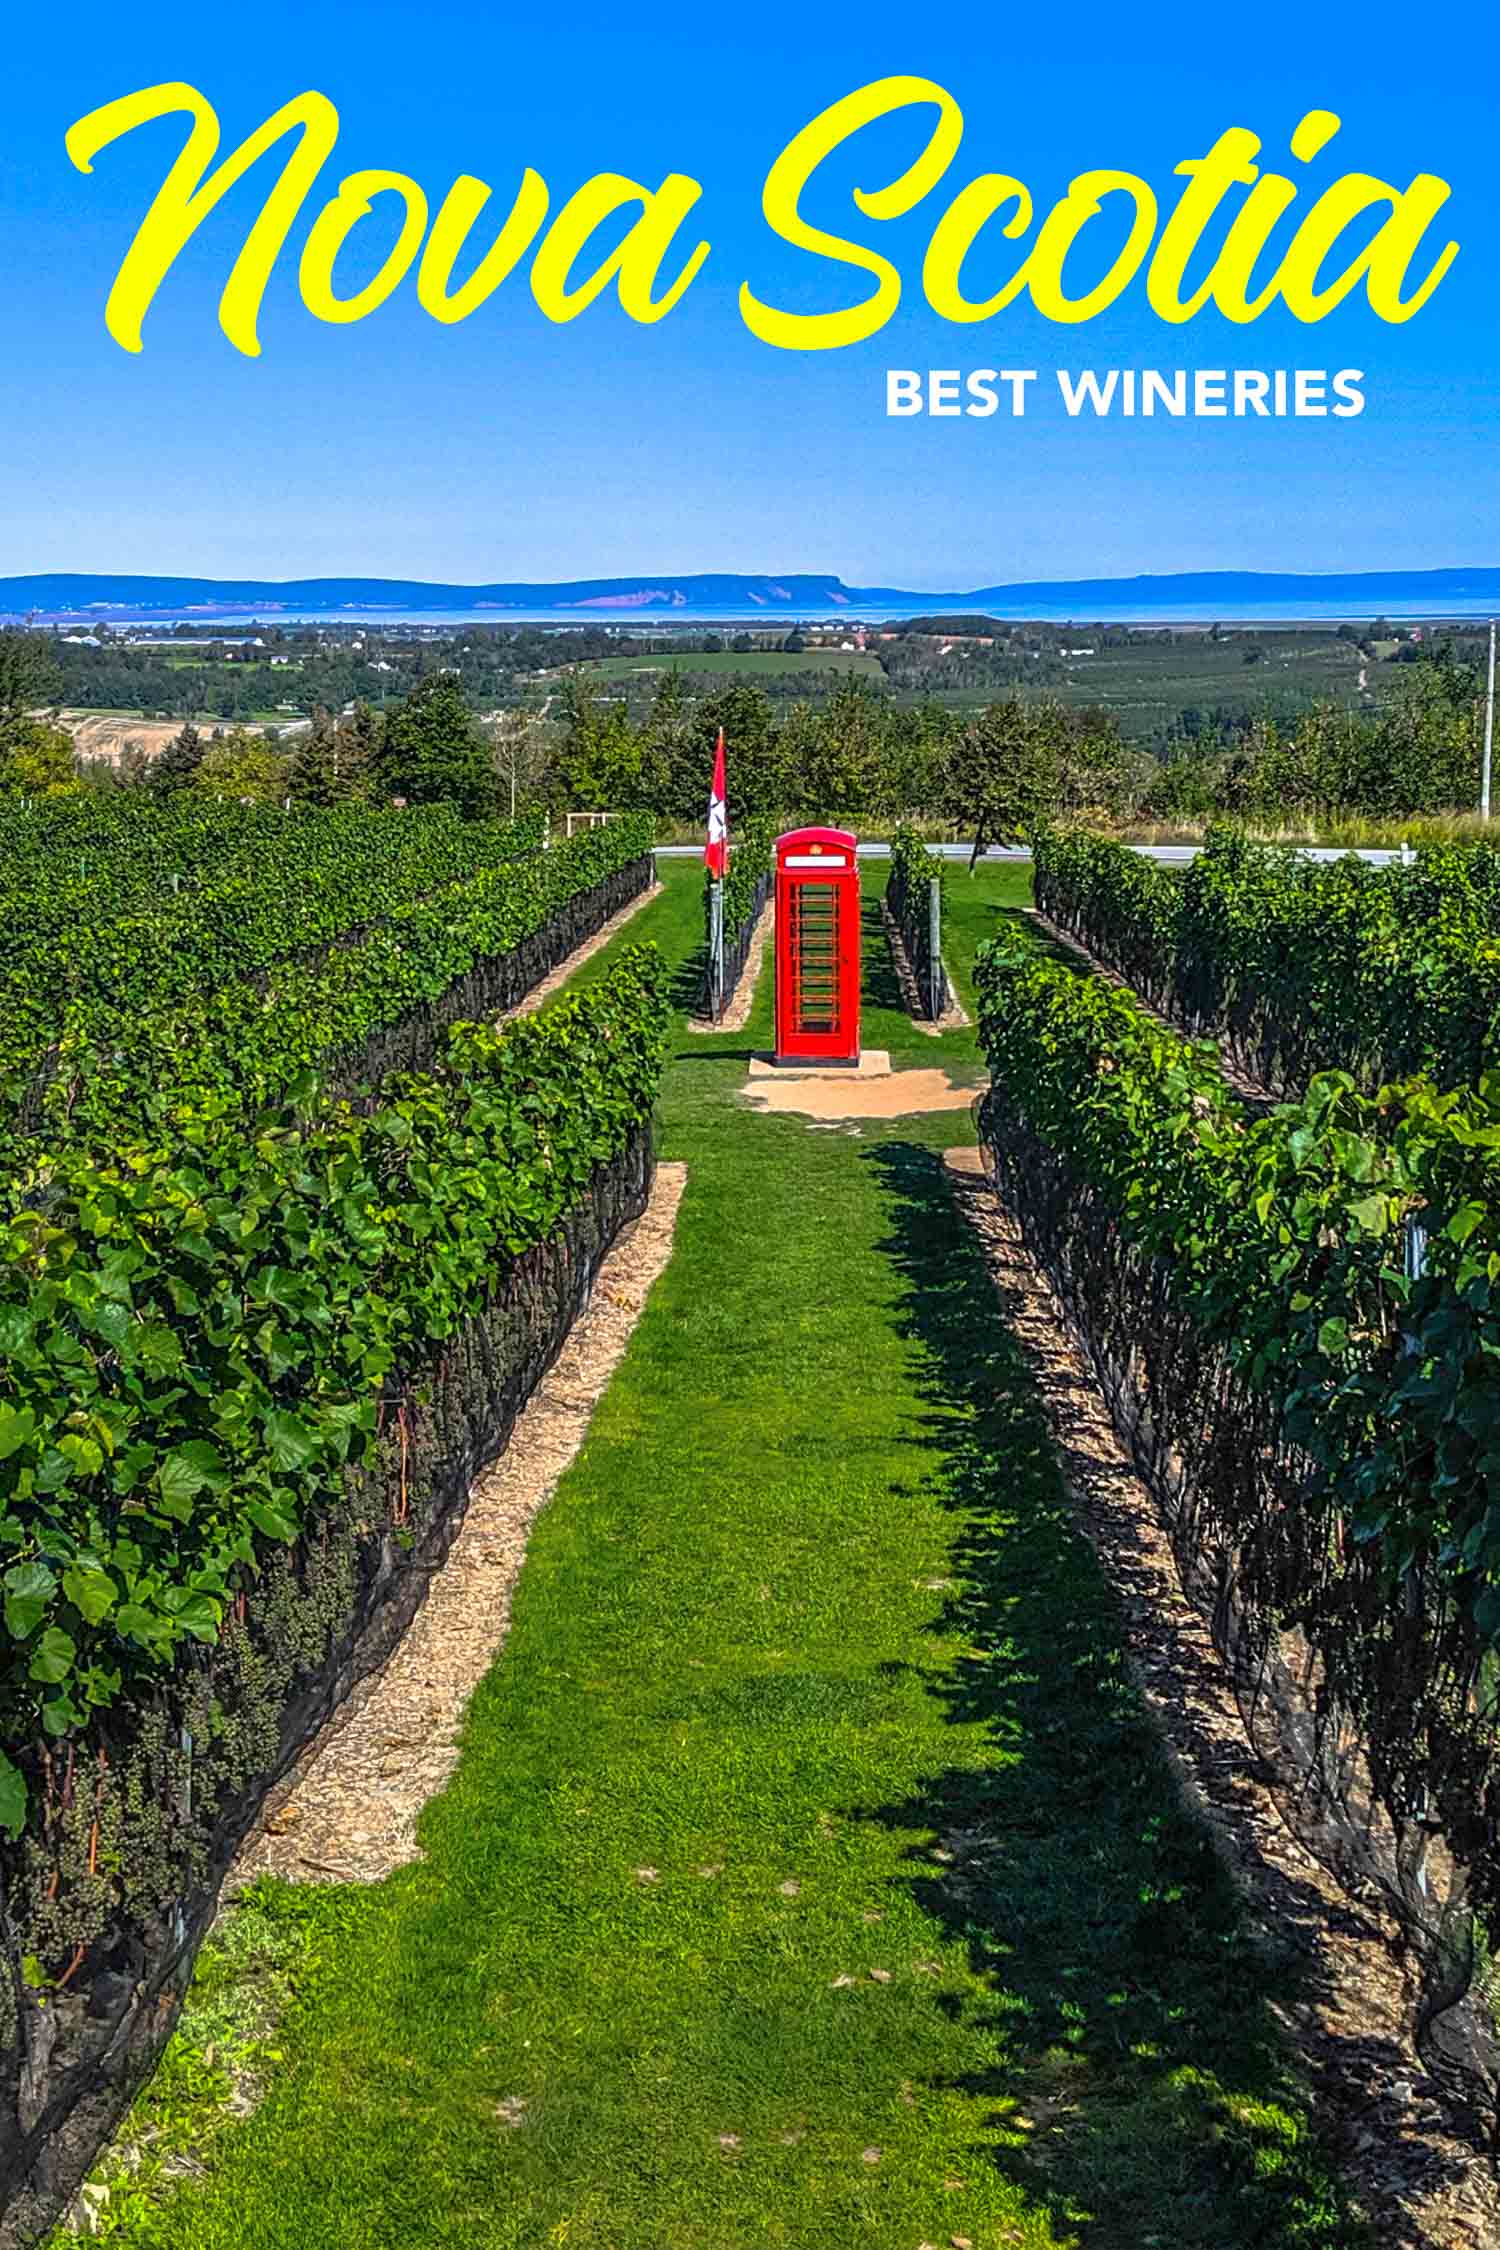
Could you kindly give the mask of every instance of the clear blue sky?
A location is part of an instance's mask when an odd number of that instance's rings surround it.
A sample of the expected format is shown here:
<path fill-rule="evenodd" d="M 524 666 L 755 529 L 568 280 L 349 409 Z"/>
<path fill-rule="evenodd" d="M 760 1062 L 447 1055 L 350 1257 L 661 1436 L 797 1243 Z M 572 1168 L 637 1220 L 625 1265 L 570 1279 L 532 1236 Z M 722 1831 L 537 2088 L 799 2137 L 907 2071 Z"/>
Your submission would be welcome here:
<path fill-rule="evenodd" d="M 835 570 L 853 582 L 956 588 L 1017 578 L 1200 568 L 1352 568 L 1500 562 L 1500 456 L 1494 443 L 1500 339 L 1500 188 L 1494 175 L 1496 31 L 1474 10 L 1155 7 L 701 10 L 467 4 L 129 8 L 81 4 L 12 15 L 0 138 L 0 572 L 63 569 L 290 575 L 357 572 L 468 580 L 700 569 Z M 1169 331 L 1138 292 L 1085 328 L 1060 329 L 1021 309 L 967 330 L 940 323 L 920 298 L 920 257 L 943 191 L 909 220 L 877 228 L 847 203 L 868 166 L 845 163 L 827 183 L 826 222 L 878 242 L 909 278 L 901 312 L 877 338 L 842 353 L 782 354 L 756 341 L 739 321 L 737 287 L 826 307 L 829 282 L 764 228 L 759 189 L 771 158 L 819 108 L 893 71 L 930 75 L 955 93 L 968 122 L 952 185 L 990 168 L 1019 174 L 1044 208 L 1081 168 L 1118 164 L 1167 191 L 1173 166 L 1237 123 L 1262 133 L 1272 163 L 1305 109 L 1335 109 L 1345 128 L 1315 176 L 1356 167 L 1399 181 L 1424 168 L 1450 179 L 1460 260 L 1428 309 L 1397 329 L 1352 304 L 1313 329 L 1278 313 L 1236 330 L 1213 313 Z M 87 179 L 66 160 L 65 128 L 102 101 L 166 78 L 192 81 L 219 109 L 227 148 L 304 87 L 327 93 L 344 119 L 329 178 L 366 164 L 410 172 L 437 205 L 457 171 L 480 174 L 506 203 L 525 163 L 544 174 L 556 205 L 595 169 L 697 177 L 712 257 L 682 305 L 655 329 L 632 325 L 611 296 L 565 328 L 544 321 L 520 276 L 463 325 L 444 329 L 419 311 L 411 284 L 360 325 L 325 327 L 299 303 L 293 243 L 267 298 L 258 362 L 236 355 L 216 327 L 217 292 L 260 196 L 248 181 L 202 230 L 157 300 L 138 359 L 117 348 L 102 323 L 109 282 L 181 134 L 165 124 L 106 151 Z M 1367 373 L 1367 412 L 1353 422 L 1070 423 L 1040 402 L 1026 421 L 886 421 L 883 370 L 891 365 L 1361 366 Z"/>

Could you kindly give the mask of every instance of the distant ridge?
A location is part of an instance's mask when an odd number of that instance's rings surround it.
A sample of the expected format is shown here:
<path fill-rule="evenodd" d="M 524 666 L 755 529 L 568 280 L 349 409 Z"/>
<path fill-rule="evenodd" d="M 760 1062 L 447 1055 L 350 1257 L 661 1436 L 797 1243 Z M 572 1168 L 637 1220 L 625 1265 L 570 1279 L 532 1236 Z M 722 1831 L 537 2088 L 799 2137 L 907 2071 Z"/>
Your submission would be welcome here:
<path fill-rule="evenodd" d="M 646 573 L 639 577 L 469 585 L 382 578 L 329 577 L 276 580 L 60 573 L 0 577 L 0 618 L 36 615 L 50 620 L 117 615 L 121 622 L 187 613 L 274 616 L 276 612 L 458 611 L 493 620 L 540 611 L 574 610 L 584 619 L 685 620 L 736 611 L 809 618 L 878 609 L 919 615 L 990 610 L 1025 616 L 1030 608 L 1069 609 L 1082 618 L 1099 608 L 1165 617 L 1222 603 L 1241 611 L 1260 603 L 1279 609 L 1306 602 L 1326 616 L 1334 605 L 1356 618 L 1388 608 L 1422 605 L 1433 614 L 1488 602 L 1500 609 L 1500 567 L 1463 567 L 1432 570 L 1347 573 L 1203 572 L 1009 583 L 944 593 L 848 585 L 835 575 Z"/>

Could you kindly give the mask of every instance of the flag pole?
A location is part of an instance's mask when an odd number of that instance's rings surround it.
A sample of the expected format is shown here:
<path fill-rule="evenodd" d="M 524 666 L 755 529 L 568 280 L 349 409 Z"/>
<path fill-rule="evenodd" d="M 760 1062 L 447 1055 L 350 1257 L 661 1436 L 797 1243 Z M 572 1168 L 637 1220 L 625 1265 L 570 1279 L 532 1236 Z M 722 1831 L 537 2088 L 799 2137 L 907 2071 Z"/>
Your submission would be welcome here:
<path fill-rule="evenodd" d="M 710 877 L 709 914 L 709 978 L 712 1019 L 716 1026 L 722 1021 L 724 969 L 724 913 L 723 884 L 727 863 L 727 824 L 724 729 L 719 728 L 710 796 L 705 858 Z"/>

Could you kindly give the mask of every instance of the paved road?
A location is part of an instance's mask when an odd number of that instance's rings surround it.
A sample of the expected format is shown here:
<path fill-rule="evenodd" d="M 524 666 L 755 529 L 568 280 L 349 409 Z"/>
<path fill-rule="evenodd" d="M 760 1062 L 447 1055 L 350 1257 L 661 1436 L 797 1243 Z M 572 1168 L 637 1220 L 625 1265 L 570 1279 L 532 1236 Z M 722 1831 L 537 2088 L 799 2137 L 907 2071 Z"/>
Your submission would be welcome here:
<path fill-rule="evenodd" d="M 1130 847 L 1146 857 L 1164 864 L 1187 864 L 1197 856 L 1200 846 L 1193 844 L 1137 845 Z M 982 856 L 986 863 L 1030 861 L 1031 852 L 1023 848 L 990 847 Z M 1353 855 L 1378 866 L 1399 859 L 1400 851 L 1383 848 L 1349 848 Z M 1306 857 L 1329 862 L 1350 854 L 1342 847 L 1297 847 Z M 859 858 L 879 859 L 889 857 L 891 848 L 889 842 L 871 841 L 858 844 Z M 657 846 L 658 856 L 673 858 L 701 857 L 701 845 Z M 971 846 L 945 844 L 928 847 L 949 861 L 968 861 Z"/>

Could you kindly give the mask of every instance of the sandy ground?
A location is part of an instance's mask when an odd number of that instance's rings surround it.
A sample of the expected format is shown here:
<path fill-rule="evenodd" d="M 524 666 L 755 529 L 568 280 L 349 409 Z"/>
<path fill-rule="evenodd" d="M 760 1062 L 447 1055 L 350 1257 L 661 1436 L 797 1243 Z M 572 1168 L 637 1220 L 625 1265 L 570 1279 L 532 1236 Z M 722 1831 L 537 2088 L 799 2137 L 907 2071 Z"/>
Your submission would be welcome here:
<path fill-rule="evenodd" d="M 475 1484 L 461 1529 L 418 1614 L 385 1666 L 358 1687 L 268 1803 L 226 1881 L 225 1896 L 264 1872 L 299 1881 L 375 1881 L 419 1855 L 415 1827 L 424 1805 L 444 1787 L 456 1765 L 466 1703 L 503 1646 L 529 1531 L 581 1444 L 596 1406 L 620 1360 L 653 1284 L 668 1263 L 687 1167 L 662 1164 L 646 1213 L 621 1235 L 603 1263 L 589 1306 L 522 1415 L 505 1452 Z"/>
<path fill-rule="evenodd" d="M 797 1070 L 751 1073 L 742 1092 L 749 1106 L 769 1113 L 802 1115 L 820 1122 L 838 1123 L 921 1114 L 968 1108 L 976 1098 L 976 1086 L 957 1084 L 944 1069 L 903 1070 L 868 1076 L 853 1070 L 829 1069 L 826 1073 Z"/>
<path fill-rule="evenodd" d="M 116 764 L 129 744 L 136 743 L 154 757 L 181 729 L 181 721 L 162 721 L 65 710 L 58 714 L 60 722 L 72 736 L 77 754 L 89 758 L 106 758 Z"/>
<path fill-rule="evenodd" d="M 1130 1665 L 1165 1738 L 1182 1789 L 1211 1831 L 1266 1944 L 1269 1984 L 1275 1988 L 1274 1963 L 1290 1941 L 1305 1963 L 1306 1997 L 1294 2007 L 1273 2004 L 1303 2065 L 1321 2127 L 1381 2244 L 1397 2250 L 1487 2250 L 1500 2243 L 1500 2185 L 1488 2160 L 1461 2133 L 1411 2044 L 1411 1990 L 1391 1926 L 1371 1905 L 1354 1901 L 1288 1831 L 1246 1738 L 1230 1682 L 1204 1621 L 1184 1598 L 1170 1548 L 1149 1494 L 1130 1464 L 1081 1356 L 1066 1337 L 1054 1298 L 983 1172 L 981 1151 L 961 1147 L 945 1157 L 953 1194 L 983 1242 L 1007 1323 L 1022 1345 L 1041 1391 L 1075 1512 L 1120 1597 Z"/>
<path fill-rule="evenodd" d="M 117 764 L 128 745 L 138 744 L 153 758 L 182 730 L 183 719 L 165 721 L 71 709 L 59 711 L 58 720 L 72 736 L 78 756 L 90 758 L 105 758 Z M 216 727 L 229 728 L 238 722 L 202 716 L 193 720 L 206 740 Z M 277 732 L 296 731 L 307 724 L 290 714 L 278 724 Z M 246 730 L 252 733 L 266 732 L 264 726 L 254 725 Z"/>

